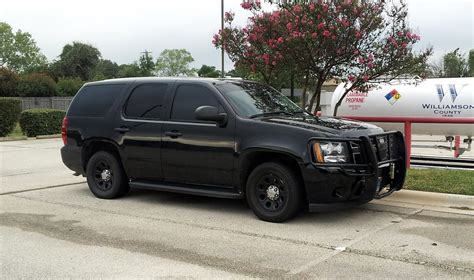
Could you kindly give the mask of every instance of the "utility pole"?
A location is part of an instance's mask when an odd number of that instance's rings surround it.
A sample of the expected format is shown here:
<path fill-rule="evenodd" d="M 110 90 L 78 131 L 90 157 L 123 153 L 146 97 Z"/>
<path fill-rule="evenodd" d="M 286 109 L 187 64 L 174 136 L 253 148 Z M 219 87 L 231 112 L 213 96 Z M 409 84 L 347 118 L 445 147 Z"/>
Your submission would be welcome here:
<path fill-rule="evenodd" d="M 152 72 L 154 68 L 153 62 L 149 59 L 153 59 L 151 57 L 151 53 L 153 52 L 150 52 L 145 49 L 145 51 L 140 53 L 143 54 L 144 54 L 144 58 L 145 58 L 143 62 L 141 60 L 141 56 L 140 59 L 140 67 L 143 75 L 149 76 L 152 75 Z"/>
<path fill-rule="evenodd" d="M 226 42 L 223 42 L 221 49 L 221 77 L 223 78 L 225 77 L 224 66 L 224 43 Z M 221 0 L 221 28 L 222 32 L 224 28 L 224 0 Z"/>
<path fill-rule="evenodd" d="M 145 54 L 145 57 L 148 61 L 148 57 L 150 56 L 147 56 L 153 52 L 150 52 L 145 49 L 145 51 L 140 53 Z"/>

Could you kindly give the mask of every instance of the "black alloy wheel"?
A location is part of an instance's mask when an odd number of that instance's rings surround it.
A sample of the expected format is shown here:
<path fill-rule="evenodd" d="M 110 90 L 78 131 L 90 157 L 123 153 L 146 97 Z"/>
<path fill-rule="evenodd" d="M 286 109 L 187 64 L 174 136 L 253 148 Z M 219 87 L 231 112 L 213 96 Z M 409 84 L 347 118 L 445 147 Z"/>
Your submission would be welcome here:
<path fill-rule="evenodd" d="M 251 173 L 248 179 L 246 189 L 246 197 L 249 205 L 259 219 L 271 222 L 283 222 L 293 217 L 302 209 L 303 203 L 303 195 L 302 186 L 295 173 L 295 171 L 286 165 L 278 162 L 267 162 L 256 167 Z"/>
<path fill-rule="evenodd" d="M 100 151 L 93 155 L 88 162 L 86 170 L 87 180 L 90 190 L 96 197 L 108 199 L 119 197 L 127 193 L 129 190 L 128 180 L 123 169 L 121 164 L 116 156 L 110 152 Z"/>

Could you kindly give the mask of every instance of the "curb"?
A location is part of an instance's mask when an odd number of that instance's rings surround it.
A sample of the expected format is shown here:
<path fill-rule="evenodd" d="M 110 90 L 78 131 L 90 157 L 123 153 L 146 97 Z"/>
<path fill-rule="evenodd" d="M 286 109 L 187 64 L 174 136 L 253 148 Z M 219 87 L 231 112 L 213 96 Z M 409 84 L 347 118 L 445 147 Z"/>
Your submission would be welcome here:
<path fill-rule="evenodd" d="M 474 196 L 451 194 L 426 192 L 422 191 L 402 190 L 382 199 L 374 201 L 377 204 L 402 207 L 415 208 L 450 213 L 462 214 L 474 216 Z"/>
<path fill-rule="evenodd" d="M 24 140 L 28 140 L 27 136 L 18 136 L 16 137 L 0 137 L 0 142 L 17 141 Z"/>
<path fill-rule="evenodd" d="M 0 142 L 19 141 L 26 140 L 49 139 L 60 138 L 62 137 L 61 134 L 55 134 L 53 135 L 39 135 L 35 137 L 20 136 L 16 137 L 0 137 Z"/>
<path fill-rule="evenodd" d="M 40 135 L 36 136 L 36 139 L 45 139 L 60 138 L 62 137 L 61 134 L 56 134 L 52 135 Z"/>

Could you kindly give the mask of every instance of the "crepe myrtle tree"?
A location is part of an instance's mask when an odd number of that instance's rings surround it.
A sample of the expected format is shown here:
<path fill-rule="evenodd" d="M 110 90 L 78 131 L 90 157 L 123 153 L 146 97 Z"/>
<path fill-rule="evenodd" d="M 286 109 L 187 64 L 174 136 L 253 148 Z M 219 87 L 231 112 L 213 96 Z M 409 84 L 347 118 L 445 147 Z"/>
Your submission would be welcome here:
<path fill-rule="evenodd" d="M 291 69 L 297 73 L 303 81 L 303 101 L 307 89 L 311 87 L 315 90 L 309 103 L 309 109 L 316 103 L 316 111 L 319 107 L 322 85 L 327 78 L 336 77 L 346 82 L 344 92 L 336 106 L 335 113 L 349 91 L 356 90 L 367 90 L 373 80 L 391 79 L 404 75 L 419 74 L 432 50 L 427 49 L 415 54 L 412 46 L 421 38 L 409 28 L 407 22 L 407 6 L 403 0 L 397 1 L 371 0 L 361 1 L 343 0 L 321 1 L 267 1 L 276 4 L 271 12 L 262 11 L 260 1 L 245 1 L 240 5 L 253 13 L 245 27 L 236 27 L 232 25 L 234 15 L 231 11 L 225 15 L 226 27 L 213 37 L 213 44 L 217 47 L 223 46 L 232 61 L 240 66 L 245 65 L 255 72 L 259 72 L 267 83 L 280 71 Z"/>

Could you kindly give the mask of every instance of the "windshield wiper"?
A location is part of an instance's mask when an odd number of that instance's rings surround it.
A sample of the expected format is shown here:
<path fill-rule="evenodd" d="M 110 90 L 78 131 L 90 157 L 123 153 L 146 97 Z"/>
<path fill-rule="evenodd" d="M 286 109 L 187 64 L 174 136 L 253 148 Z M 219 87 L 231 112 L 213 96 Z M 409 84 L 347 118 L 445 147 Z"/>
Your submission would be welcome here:
<path fill-rule="evenodd" d="M 283 111 L 275 111 L 271 112 L 267 112 L 251 115 L 250 114 L 249 118 L 253 118 L 265 116 L 276 115 L 280 115 L 282 114 L 291 116 L 295 115 L 291 112 Z"/>

